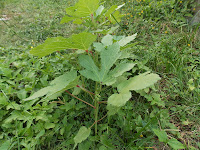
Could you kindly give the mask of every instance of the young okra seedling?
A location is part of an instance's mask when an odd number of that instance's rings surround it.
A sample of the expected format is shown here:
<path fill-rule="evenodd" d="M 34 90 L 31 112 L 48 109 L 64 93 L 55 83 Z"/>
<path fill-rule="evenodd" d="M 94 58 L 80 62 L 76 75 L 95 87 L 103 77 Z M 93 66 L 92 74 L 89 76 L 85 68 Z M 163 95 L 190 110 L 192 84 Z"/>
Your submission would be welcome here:
<path fill-rule="evenodd" d="M 67 70 L 71 70 L 51 81 L 49 86 L 39 90 L 29 97 L 24 100 L 26 101 L 40 98 L 40 101 L 49 101 L 55 99 L 64 92 L 66 92 L 73 97 L 83 102 L 92 108 L 94 115 L 94 123 L 89 127 L 82 126 L 74 138 L 75 143 L 74 148 L 83 141 L 90 135 L 91 129 L 94 125 L 94 132 L 97 137 L 98 135 L 98 122 L 106 117 L 110 117 L 116 113 L 121 107 L 125 105 L 127 101 L 131 99 L 132 96 L 131 91 L 135 91 L 144 89 L 156 83 L 161 78 L 156 74 L 148 72 L 134 76 L 135 75 L 126 73 L 134 68 L 136 64 L 131 54 L 125 51 L 126 48 L 133 46 L 130 42 L 136 38 L 136 34 L 129 36 L 119 36 L 111 35 L 112 32 L 118 28 L 118 26 L 108 29 L 108 26 L 112 24 L 119 24 L 121 16 L 118 9 L 124 5 L 118 6 L 115 5 L 106 10 L 101 4 L 100 6 L 98 0 L 81 0 L 73 6 L 66 9 L 68 15 L 63 18 L 62 23 L 72 21 L 77 24 L 82 24 L 85 26 L 86 30 L 78 34 L 74 34 L 68 38 L 61 37 L 49 38 L 42 44 L 32 49 L 30 53 L 39 57 L 43 57 L 57 51 L 65 50 L 69 51 L 64 55 L 71 55 L 68 60 L 74 67 Z M 69 92 L 70 89 L 76 89 L 80 89 L 88 93 L 93 101 L 93 103 L 90 103 L 86 100 L 80 99 L 78 94 L 75 95 Z M 105 98 L 101 98 L 102 90 L 108 87 L 109 88 L 117 89 L 111 95 Z M 107 114 L 100 118 L 99 117 L 100 112 L 99 107 L 102 103 L 106 103 L 105 109 L 107 109 Z M 89 91 L 85 85 L 84 80 L 88 80 L 95 87 L 93 91 Z M 106 35 L 102 37 L 97 36 L 100 34 Z"/>

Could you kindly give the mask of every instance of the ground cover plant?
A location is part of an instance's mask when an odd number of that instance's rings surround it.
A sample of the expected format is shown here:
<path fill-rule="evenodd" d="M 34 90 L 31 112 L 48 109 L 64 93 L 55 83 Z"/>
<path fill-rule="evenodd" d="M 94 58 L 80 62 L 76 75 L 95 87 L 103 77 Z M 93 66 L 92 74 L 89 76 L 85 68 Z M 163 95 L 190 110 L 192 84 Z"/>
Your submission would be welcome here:
<path fill-rule="evenodd" d="M 104 2 L 90 1 L 81 1 L 77 3 L 54 1 L 43 2 L 23 1 L 26 8 L 34 4 L 42 12 L 50 8 L 54 9 L 66 3 L 73 7 L 67 7 L 66 14 L 53 12 L 48 22 L 45 17 L 46 13 L 42 14 L 41 26 L 34 22 L 25 26 L 17 32 L 9 22 L 1 23 L 1 27 L 5 30 L 3 37 L 8 38 L 14 34 L 13 45 L 9 45 L 6 40 L 1 40 L 1 63 L 0 67 L 1 80 L 0 84 L 1 88 L 0 98 L 1 112 L 1 149 L 112 149 L 199 149 L 199 143 L 199 74 L 199 46 L 198 27 L 188 27 L 186 16 L 191 16 L 195 5 L 191 2 L 177 1 L 114 1 L 117 5 L 112 7 L 113 1 Z M 12 3 L 22 4 L 12 1 L 6 5 L 12 8 Z M 54 18 L 53 13 L 58 14 L 59 18 Z M 152 5 L 154 9 L 146 9 Z M 21 22 L 25 23 L 22 15 Z M 59 25 L 59 21 L 66 24 Z M 169 11 L 176 12 L 170 15 Z M 24 30 L 35 32 L 24 32 Z M 159 11 L 164 13 L 155 13 Z M 34 55 L 42 58 L 34 57 Z"/>

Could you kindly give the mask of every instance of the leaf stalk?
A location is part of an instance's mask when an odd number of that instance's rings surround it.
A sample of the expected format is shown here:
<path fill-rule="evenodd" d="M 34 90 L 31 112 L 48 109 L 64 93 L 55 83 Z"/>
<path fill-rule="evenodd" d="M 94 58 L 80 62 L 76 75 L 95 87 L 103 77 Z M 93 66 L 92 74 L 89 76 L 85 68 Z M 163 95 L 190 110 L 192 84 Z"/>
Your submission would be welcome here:
<path fill-rule="evenodd" d="M 80 101 L 81 101 L 90 106 L 94 108 L 95 110 L 96 108 L 96 107 L 89 103 L 77 97 L 69 92 L 70 91 L 65 90 L 68 94 L 77 99 Z"/>

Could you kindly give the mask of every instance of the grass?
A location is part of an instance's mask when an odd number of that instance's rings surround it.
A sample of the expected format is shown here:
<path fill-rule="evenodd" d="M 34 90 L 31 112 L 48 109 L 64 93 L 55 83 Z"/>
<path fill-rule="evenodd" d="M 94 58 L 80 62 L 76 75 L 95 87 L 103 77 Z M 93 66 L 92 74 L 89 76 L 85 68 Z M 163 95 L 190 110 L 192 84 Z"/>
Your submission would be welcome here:
<path fill-rule="evenodd" d="M 7 5 L 1 10 L 1 15 L 6 14 L 9 19 L 10 17 L 10 20 L 5 22 L 0 21 L 0 27 L 3 32 L 1 35 L 1 40 L 0 44 L 4 46 L 11 46 L 9 45 L 16 46 L 31 45 L 32 41 L 36 44 L 39 42 L 40 43 L 46 39 L 47 37 L 64 36 L 68 36 L 68 34 L 72 32 L 73 28 L 73 26 L 64 25 L 60 25 L 60 20 L 64 14 L 65 12 L 65 7 L 68 5 L 74 4 L 73 3 L 66 0 L 62 1 L 50 0 L 52 1 L 39 1 L 41 0 L 33 1 L 24 0 L 20 1 L 8 1 L 3 5 Z M 15 44 L 10 44 L 10 43 L 14 43 Z"/>
<path fill-rule="evenodd" d="M 176 137 L 181 142 L 186 144 L 188 149 L 196 148 L 200 149 L 200 118 L 199 114 L 200 110 L 200 62 L 199 58 L 200 54 L 200 40 L 198 26 L 190 26 L 186 17 L 193 15 L 191 10 L 195 8 L 195 4 L 191 1 L 183 2 L 177 0 L 172 7 L 168 1 L 119 1 L 115 2 L 119 4 L 126 2 L 127 4 L 122 8 L 122 13 L 126 14 L 122 22 L 126 28 L 122 29 L 115 34 L 131 34 L 138 33 L 136 41 L 138 44 L 129 50 L 136 56 L 139 61 L 138 68 L 145 70 L 152 70 L 163 77 L 158 86 L 158 92 L 165 103 L 165 108 L 163 114 L 160 114 L 160 128 L 163 129 L 178 129 L 181 130 L 177 133 L 169 131 L 169 136 Z M 56 76 L 61 74 L 71 67 L 59 54 L 55 54 L 55 58 L 47 57 L 38 60 L 28 53 L 31 48 L 41 43 L 49 37 L 62 36 L 66 37 L 72 34 L 76 28 L 73 24 L 60 24 L 59 22 L 64 15 L 66 6 L 72 5 L 74 2 L 67 0 L 50 0 L 46 1 L 36 0 L 9 0 L 1 2 L 0 13 L 10 18 L 8 21 L 0 21 L 0 30 L 3 32 L 0 35 L 0 44 L 1 56 L 0 65 L 1 107 L 2 108 L 0 118 L 3 120 L 7 118 L 14 109 L 16 112 L 21 109 L 20 103 L 32 90 L 36 90 L 46 86 Z M 54 129 L 51 128 L 43 135 L 42 120 L 38 119 L 40 125 L 35 125 L 35 129 L 26 130 L 22 128 L 29 125 L 24 121 L 22 125 L 14 119 L 13 123 L 18 127 L 17 131 L 8 120 L 8 127 L 0 120 L 2 127 L 0 131 L 2 141 L 0 147 L 6 138 L 13 144 L 13 148 L 40 149 L 63 149 L 73 144 L 73 136 L 81 124 L 89 126 L 88 122 L 91 121 L 91 116 L 83 104 L 74 102 L 76 100 L 69 101 L 70 97 L 66 94 L 62 98 L 67 104 L 56 110 L 54 103 L 50 104 L 48 110 L 46 105 L 34 107 L 33 110 L 36 116 L 41 118 L 45 117 L 56 124 Z M 150 130 L 155 124 L 152 118 L 160 108 L 150 105 L 145 97 L 139 97 L 135 92 L 134 101 L 129 102 L 119 113 L 119 116 L 108 121 L 110 125 L 110 129 L 106 129 L 106 121 L 100 124 L 100 131 L 109 131 L 107 135 L 103 138 L 99 139 L 100 142 L 97 147 L 103 145 L 113 150 L 113 145 L 118 146 L 118 149 L 125 149 L 131 145 L 126 144 L 132 142 L 139 149 L 144 149 L 149 146 L 161 149 L 171 149 L 166 145 L 160 143 Z M 139 137 L 134 142 L 132 136 L 142 128 L 150 121 L 152 121 L 150 126 L 140 133 Z M 79 145 L 79 149 L 85 149 L 91 142 L 87 141 Z M 105 5 L 110 5 L 115 1 L 109 1 Z M 30 135 L 34 134 L 34 141 L 31 136 L 24 136 L 25 134 Z M 10 104 L 4 103 L 6 97 Z M 23 104 L 26 109 L 32 109 Z M 90 141 L 94 141 L 94 137 L 91 137 Z M 68 112 L 67 117 L 63 111 Z M 172 124 L 167 123 L 168 119 Z"/>

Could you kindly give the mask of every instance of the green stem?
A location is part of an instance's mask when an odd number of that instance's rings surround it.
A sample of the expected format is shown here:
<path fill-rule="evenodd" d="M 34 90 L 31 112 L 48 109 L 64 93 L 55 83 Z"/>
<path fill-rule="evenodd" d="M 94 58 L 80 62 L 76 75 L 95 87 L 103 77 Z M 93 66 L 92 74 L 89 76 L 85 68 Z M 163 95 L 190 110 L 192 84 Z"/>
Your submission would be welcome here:
<path fill-rule="evenodd" d="M 99 105 L 97 101 L 95 99 L 95 108 L 96 106 L 95 113 L 95 135 L 97 135 L 97 129 L 98 129 L 97 125 L 98 121 L 98 113 Z"/>
<path fill-rule="evenodd" d="M 97 125 L 98 121 L 98 117 L 99 105 L 98 101 L 99 103 L 99 95 L 101 91 L 101 84 L 98 84 L 98 82 L 96 82 L 95 93 L 95 106 L 96 108 L 94 112 L 95 118 L 95 135 L 97 135 L 98 131 L 97 133 L 98 129 Z"/>

